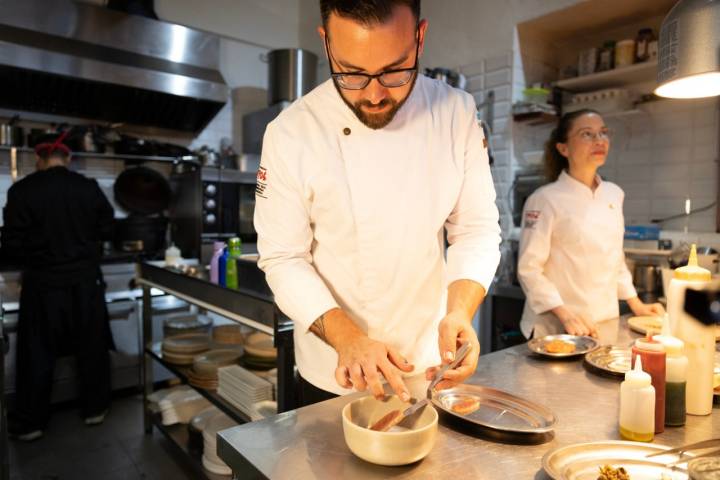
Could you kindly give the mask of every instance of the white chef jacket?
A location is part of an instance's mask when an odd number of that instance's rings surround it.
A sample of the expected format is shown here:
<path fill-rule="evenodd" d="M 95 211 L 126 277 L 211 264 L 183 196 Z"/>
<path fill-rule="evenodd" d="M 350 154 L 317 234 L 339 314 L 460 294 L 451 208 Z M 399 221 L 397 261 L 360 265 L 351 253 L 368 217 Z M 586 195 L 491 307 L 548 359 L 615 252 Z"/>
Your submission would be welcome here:
<path fill-rule="evenodd" d="M 619 313 L 618 299 L 627 299 L 637 295 L 626 263 L 623 250 L 624 220 L 622 212 L 624 193 L 619 186 L 596 177 L 598 185 L 594 192 L 588 187 L 563 171 L 555 182 L 541 187 L 529 197 L 524 207 L 518 267 L 518 278 L 527 297 L 521 321 L 521 330 L 527 338 L 536 327 L 535 337 L 564 332 L 562 324 L 550 310 L 563 304 L 571 311 L 595 322 L 617 317 Z"/>
<path fill-rule="evenodd" d="M 321 314 L 340 306 L 368 336 L 396 348 L 415 367 L 414 374 L 440 363 L 437 326 L 446 312 L 447 285 L 457 279 L 470 279 L 482 284 L 487 291 L 499 261 L 498 213 L 483 133 L 476 121 L 476 111 L 472 96 L 421 75 L 407 101 L 387 127 L 374 131 L 360 122 L 328 80 L 284 110 L 266 129 L 256 192 L 255 227 L 258 234 L 259 266 L 264 272 L 280 309 L 294 321 L 295 357 L 301 376 L 320 389 L 340 394 L 349 392 L 338 386 L 333 375 L 338 363 L 336 351 L 308 330 Z M 444 259 L 443 227 L 447 228 L 449 247 Z"/>

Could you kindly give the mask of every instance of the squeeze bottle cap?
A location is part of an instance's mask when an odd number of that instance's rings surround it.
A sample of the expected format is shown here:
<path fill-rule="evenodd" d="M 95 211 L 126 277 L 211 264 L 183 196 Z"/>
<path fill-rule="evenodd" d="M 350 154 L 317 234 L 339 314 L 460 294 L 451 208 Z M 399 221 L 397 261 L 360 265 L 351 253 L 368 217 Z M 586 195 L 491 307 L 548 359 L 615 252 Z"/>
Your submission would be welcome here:
<path fill-rule="evenodd" d="M 684 348 L 684 342 L 671 334 L 669 320 L 669 315 L 666 313 L 663 318 L 662 332 L 661 335 L 657 335 L 653 336 L 653 339 L 660 342 L 663 346 L 668 356 L 677 356 L 682 355 Z"/>
<path fill-rule="evenodd" d="M 636 358 L 634 368 L 630 370 L 625 373 L 625 381 L 629 382 L 634 385 L 639 387 L 646 386 L 651 384 L 651 376 L 647 373 L 642 370 L 642 362 L 641 357 L 639 354 Z"/>
<path fill-rule="evenodd" d="M 692 244 L 687 266 L 676 268 L 673 273 L 673 278 L 681 280 L 690 281 L 709 282 L 711 279 L 711 272 L 708 270 L 698 266 L 697 257 L 696 244 Z"/>

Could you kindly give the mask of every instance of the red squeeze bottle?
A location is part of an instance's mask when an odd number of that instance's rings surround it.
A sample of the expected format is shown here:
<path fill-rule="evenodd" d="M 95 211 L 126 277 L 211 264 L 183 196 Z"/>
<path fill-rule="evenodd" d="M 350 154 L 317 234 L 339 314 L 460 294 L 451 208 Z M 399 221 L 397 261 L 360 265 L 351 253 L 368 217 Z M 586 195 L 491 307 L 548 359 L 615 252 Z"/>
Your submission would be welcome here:
<path fill-rule="evenodd" d="M 663 346 L 660 342 L 653 340 L 648 334 L 649 337 L 637 339 L 632 349 L 632 366 L 634 367 L 636 356 L 641 355 L 643 370 L 651 376 L 651 383 L 655 390 L 655 433 L 661 433 L 664 431 L 665 411 L 665 394 L 666 372 L 666 354 Z"/>

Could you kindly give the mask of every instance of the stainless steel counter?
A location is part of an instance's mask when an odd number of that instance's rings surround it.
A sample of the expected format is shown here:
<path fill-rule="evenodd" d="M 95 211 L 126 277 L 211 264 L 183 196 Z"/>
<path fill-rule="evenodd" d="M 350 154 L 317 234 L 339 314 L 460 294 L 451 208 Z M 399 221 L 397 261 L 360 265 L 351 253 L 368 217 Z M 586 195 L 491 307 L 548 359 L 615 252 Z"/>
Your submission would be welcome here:
<path fill-rule="evenodd" d="M 552 409 L 558 418 L 554 438 L 549 442 L 537 445 L 504 444 L 460 433 L 441 424 L 437 443 L 428 457 L 414 465 L 402 467 L 383 467 L 370 464 L 354 456 L 344 442 L 340 413 L 344 405 L 361 394 L 348 395 L 220 432 L 217 452 L 239 478 L 308 479 L 462 478 L 485 479 L 548 479 L 541 468 L 541 458 L 548 451 L 568 444 L 620 438 L 617 429 L 620 379 L 599 376 L 586 370 L 581 360 L 561 361 L 544 360 L 530 355 L 525 344 L 482 356 L 475 374 L 468 382 L 502 389 L 541 403 Z M 676 446 L 717 436 L 720 431 L 720 410 L 715 408 L 712 415 L 703 417 L 688 416 L 685 427 L 669 429 L 656 437 L 655 443 Z M 601 344 L 629 345 L 637 335 L 628 331 L 625 319 L 607 321 L 600 329 Z"/>

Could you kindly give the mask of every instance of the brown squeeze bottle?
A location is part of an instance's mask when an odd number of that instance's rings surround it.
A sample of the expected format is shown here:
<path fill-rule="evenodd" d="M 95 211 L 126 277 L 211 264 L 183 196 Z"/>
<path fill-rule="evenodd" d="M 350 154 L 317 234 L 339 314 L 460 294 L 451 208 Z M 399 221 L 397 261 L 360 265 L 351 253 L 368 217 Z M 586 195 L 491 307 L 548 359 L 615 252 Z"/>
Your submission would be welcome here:
<path fill-rule="evenodd" d="M 664 432 L 665 416 L 666 357 L 662 343 L 654 340 L 648 334 L 648 337 L 637 339 L 632 349 L 632 365 L 634 365 L 637 355 L 641 356 L 643 369 L 646 372 L 651 376 L 651 382 L 656 394 L 655 405 L 655 433 L 660 433 Z"/>

